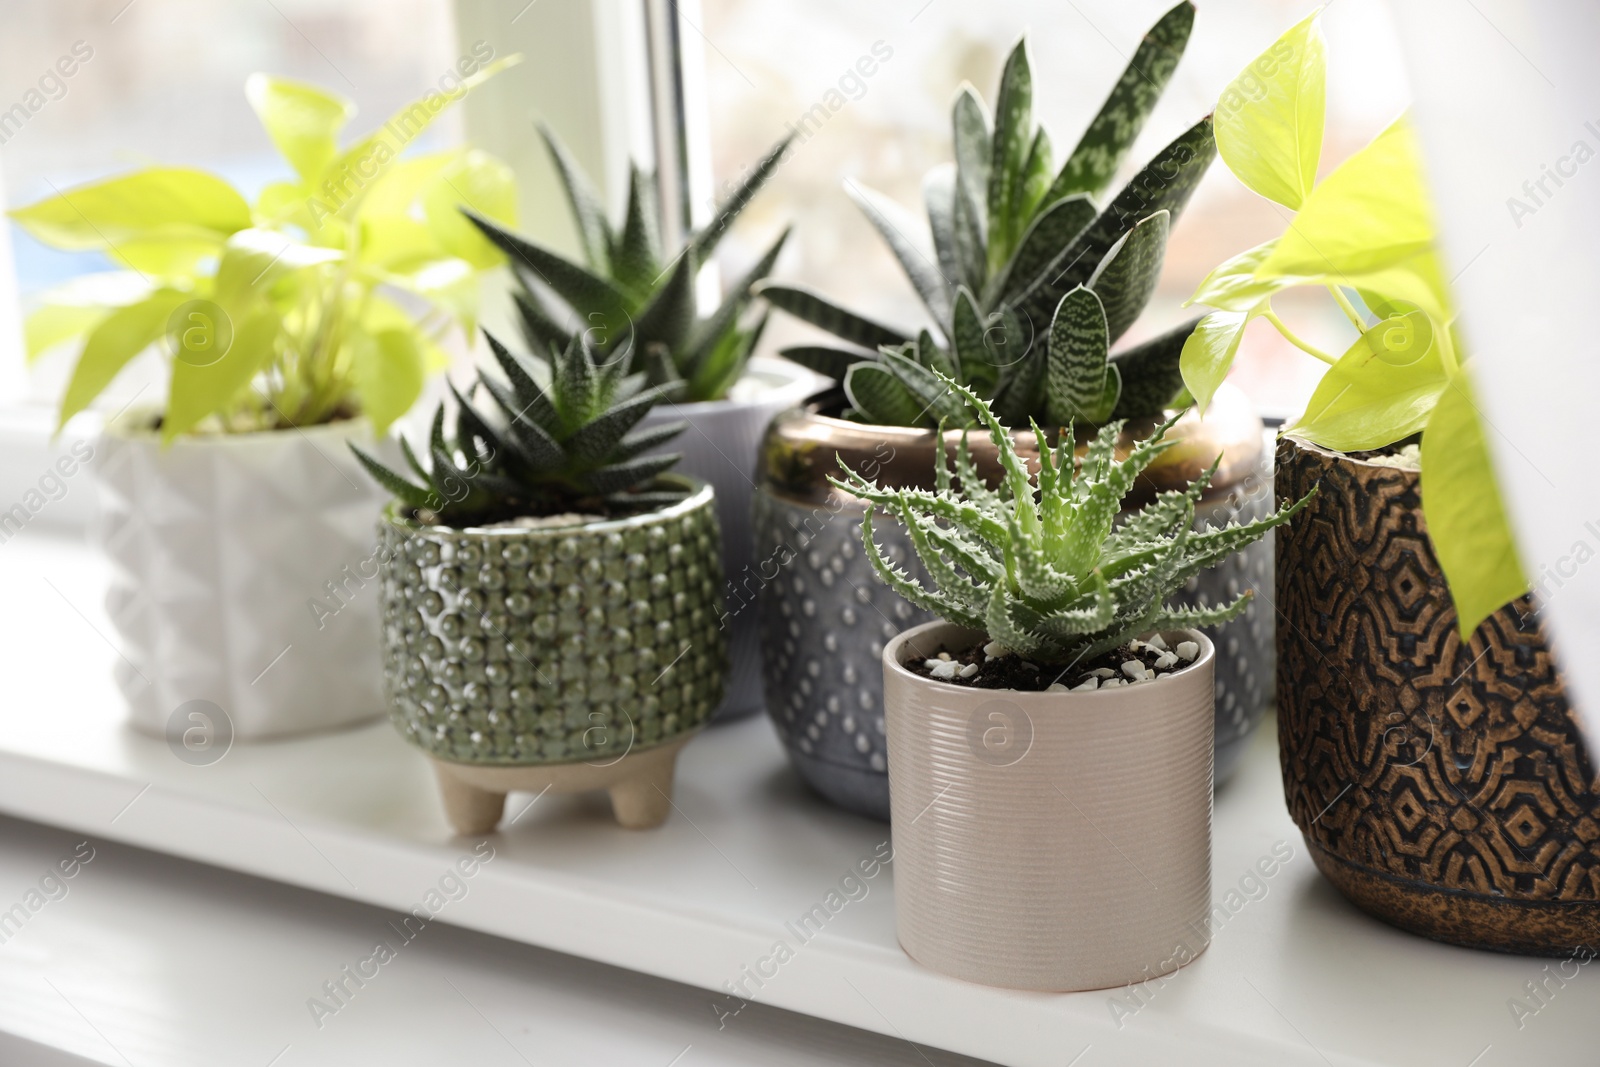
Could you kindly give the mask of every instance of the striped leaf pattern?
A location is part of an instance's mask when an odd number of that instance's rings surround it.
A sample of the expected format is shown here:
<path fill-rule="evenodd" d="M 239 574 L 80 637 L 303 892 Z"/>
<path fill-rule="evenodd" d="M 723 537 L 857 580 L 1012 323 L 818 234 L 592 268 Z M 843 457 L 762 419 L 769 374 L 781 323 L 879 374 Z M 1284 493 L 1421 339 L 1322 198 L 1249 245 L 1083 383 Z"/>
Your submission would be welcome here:
<path fill-rule="evenodd" d="M 1106 314 L 1099 297 L 1087 287 L 1078 287 L 1063 297 L 1052 320 L 1049 333 L 1046 384 L 1046 411 L 1052 423 L 1062 426 L 1075 421 L 1105 422 L 1115 404 L 1115 395 L 1105 402 L 1109 379 L 1107 360 L 1108 344 Z"/>

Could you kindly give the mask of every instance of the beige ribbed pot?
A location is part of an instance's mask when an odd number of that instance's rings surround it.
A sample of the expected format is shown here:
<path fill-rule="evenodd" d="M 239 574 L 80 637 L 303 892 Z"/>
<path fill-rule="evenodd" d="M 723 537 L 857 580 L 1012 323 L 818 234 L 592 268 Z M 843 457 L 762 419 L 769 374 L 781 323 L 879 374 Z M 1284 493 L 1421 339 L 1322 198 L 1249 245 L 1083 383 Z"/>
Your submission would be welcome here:
<path fill-rule="evenodd" d="M 1208 944 L 1213 735 L 1213 645 L 1195 630 L 1164 633 L 1167 642 L 1196 641 L 1202 651 L 1189 668 L 1157 681 L 1093 692 L 1054 693 L 972 689 L 910 673 L 901 664 L 985 639 L 979 634 L 938 620 L 906 631 L 884 647 L 885 704 L 898 938 L 908 955 L 933 970 L 981 984 L 1041 991 L 1071 991 L 1113 987 L 1171 972 L 1196 957 Z"/>

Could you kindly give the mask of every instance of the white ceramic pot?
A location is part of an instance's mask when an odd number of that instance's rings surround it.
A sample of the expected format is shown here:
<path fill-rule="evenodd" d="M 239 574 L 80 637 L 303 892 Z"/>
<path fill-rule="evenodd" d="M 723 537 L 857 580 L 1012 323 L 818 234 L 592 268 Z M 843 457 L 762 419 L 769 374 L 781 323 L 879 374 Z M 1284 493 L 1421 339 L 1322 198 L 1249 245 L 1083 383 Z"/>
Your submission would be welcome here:
<path fill-rule="evenodd" d="M 179 738 L 189 713 L 201 700 L 221 711 L 202 710 L 210 726 L 241 740 L 276 737 L 348 725 L 383 715 L 375 526 L 387 497 L 362 470 L 346 446 L 351 439 L 389 459 L 393 448 L 377 447 L 364 420 L 292 431 L 182 437 L 164 449 L 147 415 L 120 420 L 102 433 L 95 467 L 101 507 L 97 538 L 114 566 L 106 603 L 122 655 L 115 670 L 135 728 Z"/>
<path fill-rule="evenodd" d="M 1213 646 L 1200 632 L 1178 631 L 1162 635 L 1170 642 L 1195 640 L 1202 651 L 1190 667 L 1158 681 L 1094 692 L 1053 693 L 973 689 L 915 675 L 901 664 L 983 640 L 983 636 L 938 620 L 906 631 L 887 644 L 883 654 L 897 932 L 902 948 L 918 962 L 942 973 L 982 984 L 1040 991 L 1070 991 L 1113 987 L 1171 972 L 1196 957 L 1208 944 L 1213 736 Z"/>
<path fill-rule="evenodd" d="M 801 403 L 826 381 L 807 369 L 781 358 L 755 357 L 726 400 L 660 405 L 645 418 L 643 426 L 684 419 L 689 427 L 659 451 L 683 453 L 678 471 L 713 485 L 723 537 L 723 570 L 729 591 L 746 590 L 727 597 L 728 613 L 724 618 L 730 657 L 730 674 L 724 700 L 713 719 L 724 721 L 753 713 L 763 707 L 761 655 L 755 597 L 759 589 L 761 562 L 754 558 L 752 507 L 759 447 L 769 422 L 778 414 Z"/>

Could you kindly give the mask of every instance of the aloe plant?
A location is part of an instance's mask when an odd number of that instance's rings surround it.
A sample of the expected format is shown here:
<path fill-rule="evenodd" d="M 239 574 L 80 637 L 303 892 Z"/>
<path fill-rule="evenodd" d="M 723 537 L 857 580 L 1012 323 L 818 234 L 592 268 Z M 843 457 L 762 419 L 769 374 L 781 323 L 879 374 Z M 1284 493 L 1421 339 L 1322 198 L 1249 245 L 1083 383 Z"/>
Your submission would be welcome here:
<path fill-rule="evenodd" d="M 352 444 L 352 450 L 371 475 L 422 523 L 464 527 L 524 516 L 633 512 L 683 499 L 682 489 L 657 484 L 657 478 L 678 463 L 679 454 L 645 454 L 671 440 L 685 428 L 683 421 L 634 430 L 651 408 L 681 391 L 681 382 L 647 386 L 644 373 L 626 373 L 618 361 L 607 363 L 580 333 L 544 365 L 512 351 L 485 330 L 484 334 L 506 381 L 481 373 L 465 393 L 450 385 L 456 408 L 452 435 L 445 435 L 446 405 L 437 408 L 425 450 L 429 463 L 421 463 L 409 442 L 400 440 L 407 463 L 420 485 L 388 468 Z M 488 394 L 492 408 L 474 406 L 478 389 Z"/>
<path fill-rule="evenodd" d="M 685 401 L 721 399 L 742 374 L 764 330 L 765 314 L 746 322 L 754 285 L 769 274 L 789 234 L 786 229 L 745 274 L 734 281 L 720 307 L 704 318 L 697 311 L 696 277 L 740 212 L 776 169 L 789 145 L 786 139 L 755 165 L 703 229 L 688 235 L 681 248 L 667 249 L 663 244 L 657 213 L 654 176 L 632 166 L 626 212 L 620 227 L 609 222 L 596 189 L 553 132 L 541 125 L 540 132 L 563 183 L 580 239 L 584 262 L 570 260 L 470 210 L 467 216 L 506 254 L 520 285 L 515 295 L 524 337 L 532 353 L 545 360 L 568 346 L 575 333 L 584 333 L 602 359 L 621 359 L 630 370 L 644 370 L 653 384 L 682 380 Z"/>
<path fill-rule="evenodd" d="M 919 229 L 911 214 L 877 194 L 847 182 L 847 189 L 890 247 L 927 309 L 932 325 L 912 337 L 801 288 L 769 282 L 759 290 L 775 306 L 831 333 L 850 347 L 796 346 L 782 354 L 841 381 L 857 420 L 898 425 L 966 424 L 969 414 L 937 382 L 942 374 L 992 398 L 1000 418 L 1016 426 L 1033 417 L 1058 425 L 1073 419 L 1095 423 L 1160 413 L 1183 389 L 1177 361 L 1193 321 L 1113 356 L 1110 351 L 1147 305 L 1160 274 L 1167 237 L 1216 152 L 1208 115 L 1166 146 L 1102 208 L 1095 201 L 1106 191 L 1179 63 L 1192 26 L 1195 8 L 1186 0 L 1168 11 L 1150 30 L 1074 150 L 1056 170 L 1050 136 L 1032 121 L 1032 75 L 1025 40 L 1015 45 L 1004 66 L 993 118 L 975 91 L 965 85 L 956 96 L 952 117 L 955 161 L 930 171 L 922 184 L 933 248 L 927 251 L 909 237 Z"/>
<path fill-rule="evenodd" d="M 1217 464 L 1183 490 L 1164 493 L 1117 525 L 1122 503 L 1142 471 L 1173 443 L 1163 437 L 1176 418 L 1169 418 L 1119 460 L 1114 455 L 1122 424 L 1113 422 L 1101 427 L 1077 470 L 1070 425 L 1052 450 L 1036 422 L 1032 428 L 1041 443 L 1039 469 L 1031 474 L 991 405 L 953 378 L 938 376 L 956 400 L 971 409 L 996 446 L 1003 480 L 990 489 L 975 469 L 963 436 L 952 461 L 936 460 L 936 489 L 881 488 L 845 466 L 845 479 L 830 479 L 834 485 L 881 508 L 902 522 L 931 581 L 923 585 L 886 560 L 874 539 L 871 508 L 862 523 L 865 554 L 879 577 L 905 599 L 954 623 L 983 632 L 1009 649 L 1044 664 L 1061 665 L 1087 660 L 1156 630 L 1214 625 L 1235 618 L 1248 606 L 1249 590 L 1229 603 L 1206 607 L 1176 607 L 1165 603 L 1190 578 L 1286 522 L 1310 501 L 1310 494 L 1261 520 L 1200 531 L 1193 530 L 1195 507 Z"/>
<path fill-rule="evenodd" d="M 521 57 L 483 63 L 474 49 L 474 68 L 455 94 L 411 103 L 374 131 L 341 147 L 338 136 L 356 110 L 350 100 L 312 85 L 255 73 L 245 81 L 246 96 L 293 174 L 265 186 L 253 204 L 217 174 L 185 167 L 151 166 L 78 187 L 12 212 L 11 217 L 41 242 L 68 250 L 99 250 L 126 269 L 81 277 L 46 295 L 26 323 L 30 359 L 72 339 L 84 338 L 58 411 L 61 425 L 100 396 L 129 362 L 154 345 L 166 347 L 172 371 L 160 428 L 164 441 L 197 429 L 242 432 L 303 426 L 363 413 L 380 433 L 415 403 L 427 374 L 447 364 L 440 341 L 456 327 L 470 337 L 477 314 L 478 275 L 500 263 L 500 253 L 462 220 L 456 209 L 467 195 L 486 213 L 514 221 L 514 182 L 507 166 L 483 152 L 464 148 L 406 157 L 403 150 L 443 109 Z M 406 307 L 407 301 L 427 307 L 421 318 Z"/>

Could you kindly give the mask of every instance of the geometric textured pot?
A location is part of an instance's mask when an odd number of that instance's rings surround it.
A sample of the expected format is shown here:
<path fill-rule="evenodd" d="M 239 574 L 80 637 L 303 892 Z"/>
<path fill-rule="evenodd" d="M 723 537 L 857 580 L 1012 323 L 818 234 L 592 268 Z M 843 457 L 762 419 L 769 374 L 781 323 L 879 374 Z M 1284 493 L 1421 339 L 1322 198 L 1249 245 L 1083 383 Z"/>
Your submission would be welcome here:
<path fill-rule="evenodd" d="M 1198 630 L 1164 632 L 1169 648 L 1186 639 L 1201 646 L 1194 662 L 1157 681 L 1092 692 L 1049 693 L 968 688 L 917 675 L 901 665 L 945 650 L 964 651 L 983 636 L 940 621 L 911 629 L 889 642 L 883 653 L 892 811 L 896 924 L 900 944 L 917 962 L 944 974 L 989 985 L 1053 992 L 1113 987 L 1169 973 L 1198 956 L 1209 942 L 1214 648 Z"/>
<path fill-rule="evenodd" d="M 836 453 L 868 477 L 893 485 L 931 488 L 936 447 L 933 431 L 862 425 L 828 417 L 815 405 L 778 416 L 765 437 L 755 503 L 756 553 L 764 565 L 755 582 L 731 583 L 730 613 L 741 600 L 758 601 L 769 714 L 799 775 L 821 796 L 840 807 L 880 820 L 890 817 L 880 661 L 884 644 L 903 629 L 932 619 L 877 580 L 860 549 L 860 523 L 864 509 L 859 499 L 832 488 L 822 477 L 837 470 Z M 1173 597 L 1174 602 L 1218 604 L 1254 588 L 1258 594 L 1241 618 L 1206 630 L 1217 646 L 1214 708 L 1217 782 L 1232 774 L 1271 697 L 1273 676 L 1272 534 L 1199 575 Z M 1259 519 L 1273 509 L 1271 455 L 1264 446 L 1260 420 L 1241 391 L 1225 385 L 1204 419 L 1188 414 L 1167 436 L 1180 442 L 1153 463 L 1126 502 L 1133 507 L 1158 491 L 1184 486 L 1221 453 L 1225 459 L 1196 510 L 1196 526 Z M 888 558 L 917 576 L 922 573 L 901 525 L 882 521 L 873 529 Z M 993 445 L 975 433 L 968 442 L 980 471 L 998 477 Z M 1021 456 L 1036 464 L 1037 446 L 1030 431 L 1011 434 Z M 1129 423 L 1119 449 L 1151 431 L 1153 419 Z M 948 431 L 944 446 L 952 454 L 960 431 Z"/>
<path fill-rule="evenodd" d="M 101 501 L 97 537 L 113 567 L 106 603 L 121 654 L 114 668 L 135 728 L 160 735 L 179 717 L 178 737 L 191 725 L 181 707 L 199 700 L 219 708 L 236 740 L 278 737 L 363 722 L 383 714 L 372 527 L 386 496 L 361 470 L 345 443 L 351 439 L 382 454 L 393 444 L 375 443 L 365 420 L 255 433 L 186 435 L 163 448 L 147 414 L 135 414 L 107 426 L 97 445 L 96 480 Z"/>
<path fill-rule="evenodd" d="M 685 432 L 654 451 L 683 454 L 674 470 L 710 484 L 715 492 L 723 538 L 722 569 L 731 587 L 748 580 L 757 568 L 751 525 L 751 501 L 758 449 L 768 423 L 778 413 L 798 405 L 817 388 L 820 379 L 813 372 L 782 358 L 754 357 L 725 400 L 659 404 L 642 420 L 641 427 L 682 420 L 689 424 Z M 714 715 L 713 721 L 727 721 L 753 714 L 763 706 L 761 651 L 753 610 L 748 616 L 731 615 L 722 622 L 729 648 L 730 670 L 723 702 Z"/>
<path fill-rule="evenodd" d="M 498 823 L 508 789 L 610 790 L 619 821 L 630 827 L 656 826 L 667 815 L 676 750 L 706 723 L 722 696 L 727 654 L 719 620 L 722 602 L 721 544 L 712 489 L 671 474 L 662 478 L 687 490 L 685 500 L 644 514 L 565 526 L 468 528 L 418 525 L 390 508 L 379 529 L 384 673 L 392 720 L 404 738 L 433 758 L 451 823 L 462 834 L 486 833 Z"/>
<path fill-rule="evenodd" d="M 1288 806 L 1321 872 L 1355 905 L 1402 929 L 1458 945 L 1561 957 L 1600 940 L 1600 785 L 1529 597 L 1495 611 L 1465 642 L 1421 513 L 1418 472 L 1374 465 L 1286 437 L 1279 442 L 1277 480 L 1280 503 L 1321 485 L 1306 511 L 1278 532 L 1278 714 L 1282 770 Z"/>

